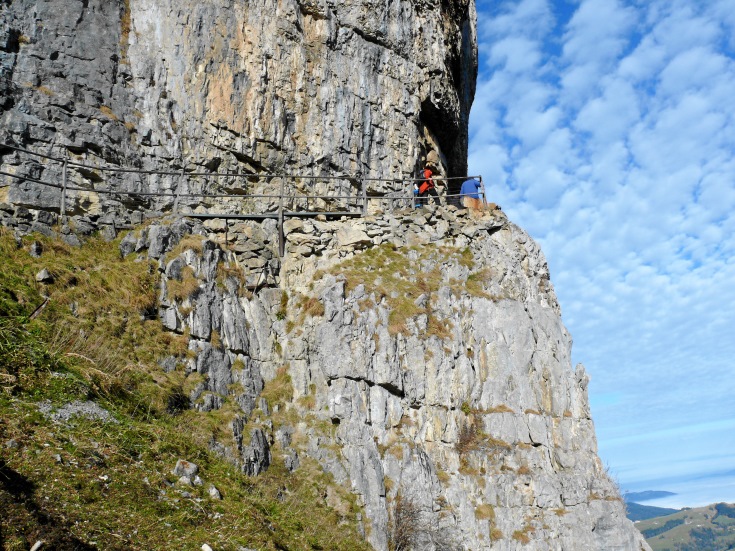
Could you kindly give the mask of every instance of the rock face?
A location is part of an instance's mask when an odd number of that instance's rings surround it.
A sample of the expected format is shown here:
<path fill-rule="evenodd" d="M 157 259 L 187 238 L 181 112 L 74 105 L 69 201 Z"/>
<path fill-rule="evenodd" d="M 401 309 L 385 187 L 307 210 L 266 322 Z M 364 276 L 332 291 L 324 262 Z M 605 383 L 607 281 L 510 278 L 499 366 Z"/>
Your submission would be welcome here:
<path fill-rule="evenodd" d="M 253 476 L 279 459 L 291 470 L 298 470 L 300 458 L 311 457 L 356 493 L 364 510 L 365 536 L 380 551 L 395 543 L 399 520 L 414 511 L 413 549 L 519 549 L 526 545 L 539 550 L 644 550 L 649 548 L 627 518 L 620 493 L 599 461 L 587 396 L 588 379 L 582 366 L 570 367 L 571 338 L 563 326 L 543 254 L 535 243 L 499 211 L 476 215 L 450 207 L 429 206 L 350 221 L 289 220 L 286 225 L 287 245 L 277 278 L 251 283 L 255 257 L 267 266 L 275 244 L 259 242 L 245 226 L 238 229 L 239 246 L 221 249 L 222 234 L 197 225 L 188 228 L 200 236 L 179 242 L 174 231 L 185 222 L 155 224 L 121 242 L 123 253 L 135 254 L 126 243 L 136 242 L 137 254 L 160 260 L 162 280 L 160 317 L 170 330 L 190 333 L 190 355 L 174 359 L 197 382 L 190 396 L 193 407 L 205 412 L 230 402 L 240 407 L 230 424 L 232 437 L 213 442 L 212 446 Z M 168 230 L 172 237 L 163 248 L 157 238 Z M 183 295 L 178 289 L 188 277 L 193 283 Z"/>
<path fill-rule="evenodd" d="M 200 207 L 204 199 L 179 194 L 221 191 L 267 192 L 279 183 L 271 180 L 197 176 L 190 173 L 235 172 L 345 176 L 344 180 L 286 180 L 287 191 L 341 194 L 360 192 L 360 176 L 387 179 L 368 182 L 368 194 L 404 191 L 408 185 L 393 180 L 413 176 L 426 155 L 440 159 L 442 172 L 455 176 L 466 174 L 467 129 L 477 67 L 474 1 L 400 0 L 386 3 L 373 0 L 275 0 L 194 2 L 189 0 L 15 0 L 0 11 L 0 95 L 2 106 L 0 141 L 94 167 L 105 164 L 168 172 L 152 176 L 107 172 L 72 166 L 67 171 L 68 185 L 85 190 L 67 192 L 65 209 L 71 215 L 93 217 L 113 213 L 119 225 L 129 223 L 134 213 Z M 7 179 L 8 186 L 0 189 L 0 202 L 22 207 L 60 210 L 61 189 Z M 62 186 L 62 164 L 2 149 L 2 171 Z M 165 193 L 169 196 L 124 196 L 100 193 L 104 189 Z M 265 199 L 250 207 L 267 208 Z"/>

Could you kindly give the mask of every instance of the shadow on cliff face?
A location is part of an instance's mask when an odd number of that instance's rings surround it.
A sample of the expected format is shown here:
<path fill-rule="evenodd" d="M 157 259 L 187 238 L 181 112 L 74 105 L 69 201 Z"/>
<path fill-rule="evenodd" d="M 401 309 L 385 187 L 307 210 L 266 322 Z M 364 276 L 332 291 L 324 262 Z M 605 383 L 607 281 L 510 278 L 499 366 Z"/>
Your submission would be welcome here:
<path fill-rule="evenodd" d="M 431 75 L 429 94 L 421 102 L 420 121 L 435 137 L 442 152 L 446 157 L 448 177 L 467 175 L 467 157 L 469 116 L 475 93 L 478 70 L 476 39 L 472 30 L 472 21 L 470 3 L 465 0 L 442 0 L 441 9 L 444 18 L 445 43 L 449 45 L 444 60 L 445 72 Z M 459 184 L 452 182 L 449 189 L 451 193 L 459 193 Z"/>
<path fill-rule="evenodd" d="M 69 528 L 65 522 L 39 505 L 35 497 L 36 487 L 30 480 L 7 465 L 4 459 L 0 458 L 0 514 L 0 549 L 5 549 L 11 542 L 17 544 L 20 537 L 29 548 L 37 541 L 44 541 L 44 549 L 52 549 L 60 551 L 93 551 L 97 548 L 79 540 L 70 533 Z"/>

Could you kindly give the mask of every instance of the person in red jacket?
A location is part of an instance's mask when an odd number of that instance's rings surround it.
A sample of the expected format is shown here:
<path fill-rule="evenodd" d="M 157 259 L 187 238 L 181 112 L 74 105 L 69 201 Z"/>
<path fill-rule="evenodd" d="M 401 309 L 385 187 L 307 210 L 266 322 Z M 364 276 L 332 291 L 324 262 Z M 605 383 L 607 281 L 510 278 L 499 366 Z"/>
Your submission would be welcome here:
<path fill-rule="evenodd" d="M 435 184 L 432 178 L 433 172 L 429 166 L 426 166 L 421 172 L 421 177 L 423 178 L 419 183 L 419 191 L 418 195 L 420 199 L 419 202 L 421 205 L 428 204 L 428 197 L 433 195 L 435 204 L 439 204 L 439 197 L 435 188 Z"/>

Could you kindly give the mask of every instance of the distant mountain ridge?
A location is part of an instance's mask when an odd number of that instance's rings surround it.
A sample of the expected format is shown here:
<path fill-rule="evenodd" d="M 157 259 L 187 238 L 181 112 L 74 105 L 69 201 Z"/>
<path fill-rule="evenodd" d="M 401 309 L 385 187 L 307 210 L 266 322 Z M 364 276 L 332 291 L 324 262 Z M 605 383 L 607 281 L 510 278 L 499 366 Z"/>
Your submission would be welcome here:
<path fill-rule="evenodd" d="M 637 503 L 626 501 L 627 516 L 630 520 L 635 522 L 649 519 L 662 517 L 676 513 L 680 511 L 679 509 L 666 508 L 642 505 Z"/>
<path fill-rule="evenodd" d="M 639 502 L 652 500 L 677 494 L 667 491 L 656 491 L 648 490 L 639 492 L 626 492 L 622 495 L 626 505 L 627 516 L 630 520 L 635 522 L 665 516 L 679 512 L 679 509 L 658 507 L 645 505 L 641 505 Z"/>
<path fill-rule="evenodd" d="M 676 493 L 667 491 L 656 491 L 646 490 L 648 491 L 634 492 L 627 492 L 622 496 L 626 502 L 633 503 L 639 503 L 643 501 L 647 501 L 655 499 L 677 495 Z"/>

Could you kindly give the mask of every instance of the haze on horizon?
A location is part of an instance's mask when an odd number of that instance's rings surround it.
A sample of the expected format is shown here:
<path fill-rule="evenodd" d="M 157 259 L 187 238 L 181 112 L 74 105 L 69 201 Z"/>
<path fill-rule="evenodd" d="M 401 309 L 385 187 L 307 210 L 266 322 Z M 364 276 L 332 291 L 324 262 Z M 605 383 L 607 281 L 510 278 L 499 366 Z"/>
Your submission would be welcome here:
<path fill-rule="evenodd" d="M 583 363 L 591 376 L 590 395 L 600 454 L 625 491 L 668 490 L 679 496 L 647 503 L 664 506 L 698 506 L 721 501 L 735 502 L 735 412 L 733 362 L 735 355 L 735 15 L 733 0 L 691 1 L 546 0 L 478 1 L 480 72 L 470 126 L 469 173 L 483 174 L 491 201 L 498 202 L 509 216 L 539 241 L 546 255 L 566 325 L 574 339 L 573 361 Z"/>

